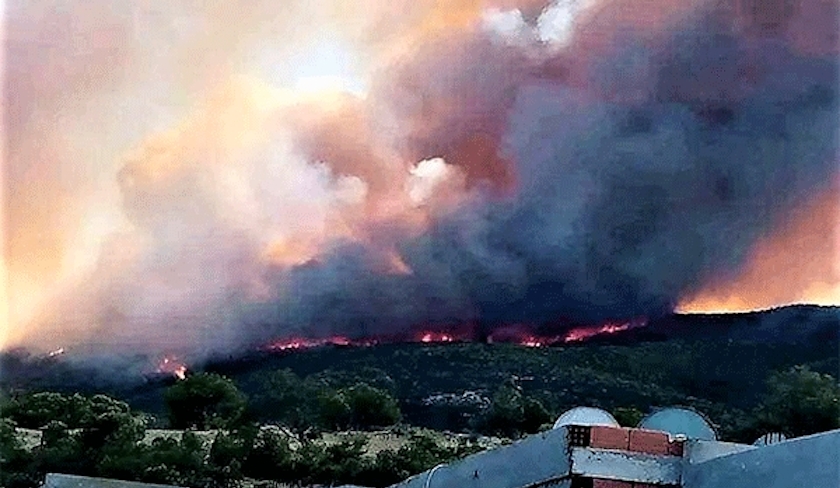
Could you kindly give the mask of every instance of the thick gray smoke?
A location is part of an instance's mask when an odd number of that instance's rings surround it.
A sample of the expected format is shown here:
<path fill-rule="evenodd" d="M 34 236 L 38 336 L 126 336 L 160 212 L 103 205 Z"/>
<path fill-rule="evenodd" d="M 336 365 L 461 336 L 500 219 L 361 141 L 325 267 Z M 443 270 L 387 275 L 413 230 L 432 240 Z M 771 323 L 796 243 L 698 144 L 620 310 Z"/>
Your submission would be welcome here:
<path fill-rule="evenodd" d="M 400 254 L 413 273 L 402 276 L 382 276 L 370 271 L 364 247 L 339 248 L 318 263 L 289 271 L 287 288 L 296 291 L 274 306 L 278 313 L 262 322 L 278 324 L 268 335 L 284 333 L 290 326 L 315 333 L 374 334 L 419 324 L 478 319 L 489 323 L 587 321 L 660 314 L 670 311 L 680 296 L 711 279 L 734 275 L 750 247 L 781 215 L 818 190 L 837 173 L 838 129 L 838 66 L 835 57 L 810 57 L 797 52 L 778 35 L 746 36 L 733 31 L 732 24 L 710 15 L 662 35 L 652 47 L 630 32 L 620 50 L 593 62 L 586 87 L 573 86 L 561 65 L 560 76 L 526 76 L 511 60 L 478 41 L 444 61 L 437 59 L 412 69 L 435 71 L 434 78 L 412 77 L 416 92 L 455 101 L 458 121 L 433 117 L 440 125 L 416 145 L 435 148 L 463 132 L 501 125 L 502 159 L 515 162 L 516 197 L 499 202 L 478 193 L 468 204 L 442 212 L 426 234 L 401 242 Z"/>
<path fill-rule="evenodd" d="M 402 54 L 375 66 L 366 97 L 294 102 L 272 112 L 267 89 L 235 84 L 210 99 L 205 110 L 142 148 L 121 167 L 118 177 L 122 214 L 135 227 L 132 234 L 109 236 L 92 279 L 61 300 L 78 313 L 50 315 L 57 328 L 68 315 L 86 317 L 78 335 L 86 341 L 139 341 L 159 349 L 168 344 L 214 351 L 296 334 L 362 336 L 394 333 L 415 326 L 461 322 L 553 324 L 583 323 L 668 313 L 679 299 L 707 283 L 734 277 L 751 249 L 784 216 L 838 175 L 838 60 L 834 30 L 838 8 L 804 8 L 784 22 L 770 23 L 701 0 L 677 7 L 667 2 L 555 1 L 536 9 L 532 0 L 524 17 L 512 2 L 455 2 L 466 9 L 433 16 L 416 29 L 407 21 Z M 480 23 L 458 24 L 475 6 Z M 803 18 L 820 23 L 803 29 Z"/>

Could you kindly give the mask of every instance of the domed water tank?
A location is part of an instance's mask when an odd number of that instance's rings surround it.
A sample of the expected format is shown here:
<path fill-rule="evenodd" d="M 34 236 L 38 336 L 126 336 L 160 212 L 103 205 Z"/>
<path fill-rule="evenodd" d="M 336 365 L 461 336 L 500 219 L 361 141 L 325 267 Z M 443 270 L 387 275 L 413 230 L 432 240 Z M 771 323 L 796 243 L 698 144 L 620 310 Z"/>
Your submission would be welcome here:
<path fill-rule="evenodd" d="M 655 412 L 647 416 L 639 423 L 638 428 L 668 432 L 672 438 L 682 435 L 689 439 L 702 440 L 716 440 L 716 434 L 710 423 L 699 413 L 686 408 L 667 408 Z"/>
<path fill-rule="evenodd" d="M 621 427 L 616 420 L 609 412 L 598 408 L 590 407 L 576 407 L 565 412 L 560 416 L 554 424 L 553 428 L 557 428 L 568 425 L 595 426 Z"/>

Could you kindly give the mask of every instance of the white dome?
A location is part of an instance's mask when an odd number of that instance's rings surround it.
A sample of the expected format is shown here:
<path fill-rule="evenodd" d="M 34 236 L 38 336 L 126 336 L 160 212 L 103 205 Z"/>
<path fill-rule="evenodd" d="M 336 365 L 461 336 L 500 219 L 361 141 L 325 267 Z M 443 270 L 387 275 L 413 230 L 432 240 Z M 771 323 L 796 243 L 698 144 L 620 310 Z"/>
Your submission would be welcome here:
<path fill-rule="evenodd" d="M 568 425 L 597 426 L 620 427 L 620 425 L 610 413 L 602 409 L 591 407 L 577 407 L 567 411 L 560 416 L 555 423 L 553 428 L 557 428 Z"/>

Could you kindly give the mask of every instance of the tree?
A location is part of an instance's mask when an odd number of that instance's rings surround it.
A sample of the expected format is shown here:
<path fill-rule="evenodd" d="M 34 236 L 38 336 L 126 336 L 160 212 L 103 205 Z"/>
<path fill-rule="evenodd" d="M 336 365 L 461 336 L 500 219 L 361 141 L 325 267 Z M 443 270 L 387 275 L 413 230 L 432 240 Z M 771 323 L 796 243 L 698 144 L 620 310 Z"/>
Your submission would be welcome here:
<path fill-rule="evenodd" d="M 243 464 L 254 448 L 254 442 L 258 432 L 258 427 L 254 425 L 249 425 L 231 432 L 219 432 L 212 444 L 208 458 L 208 472 L 211 478 L 217 486 L 231 486 L 243 477 Z"/>
<path fill-rule="evenodd" d="M 32 475 L 42 476 L 45 472 L 55 471 L 73 474 L 131 477 L 138 469 L 137 442 L 143 438 L 145 431 L 145 419 L 131 411 L 127 404 L 104 395 L 84 396 L 77 394 L 70 395 L 48 392 L 40 392 L 18 396 L 5 407 L 3 413 L 11 419 L 20 419 L 28 428 L 36 427 L 42 430 L 41 444 L 31 452 L 28 472 Z M 15 465 L 23 465 L 23 461 L 15 461 Z M 16 483 L 12 480 L 2 486 Z"/>
<path fill-rule="evenodd" d="M 538 399 L 525 395 L 521 387 L 513 379 L 501 384 L 495 392 L 487 409 L 477 420 L 477 429 L 492 434 L 498 434 L 510 437 L 517 437 L 524 433 L 536 433 L 545 425 L 551 422 L 552 416 Z"/>
<path fill-rule="evenodd" d="M 768 392 L 763 402 L 757 409 L 756 416 L 759 426 L 765 430 L 781 431 L 790 436 L 801 436 L 840 428 L 840 386 L 832 375 L 816 373 L 805 366 L 797 366 L 786 371 L 775 373 L 767 380 Z"/>
<path fill-rule="evenodd" d="M 492 398 L 492 402 L 484 420 L 486 430 L 494 433 L 498 433 L 510 436 L 518 436 L 519 428 L 524 419 L 524 404 L 521 390 L 513 384 L 506 384 L 499 387 Z"/>
<path fill-rule="evenodd" d="M 145 418 L 129 413 L 109 411 L 100 414 L 92 420 L 89 427 L 82 429 L 80 439 L 81 447 L 89 459 L 94 460 L 97 476 L 126 479 L 131 479 L 139 476 L 145 466 L 142 454 L 142 447 L 138 445 L 145 435 Z"/>
<path fill-rule="evenodd" d="M 287 438 L 277 431 L 263 429 L 257 435 L 254 441 L 252 449 L 244 459 L 242 470 L 245 475 L 255 479 L 272 480 L 280 482 L 288 482 L 297 481 L 291 478 L 291 472 L 293 468 L 294 453 Z"/>
<path fill-rule="evenodd" d="M 331 444 L 326 444 L 311 442 L 305 442 L 298 451 L 293 472 L 296 478 L 297 482 L 305 485 L 318 484 L 340 485 L 354 482 L 359 475 L 367 469 L 370 463 L 364 455 L 367 440 L 360 436 L 352 436 Z"/>
<path fill-rule="evenodd" d="M 104 395 L 96 395 L 87 400 L 86 404 L 80 407 L 80 412 L 78 416 L 77 426 L 82 428 L 80 435 L 83 448 L 89 450 L 98 450 L 107 445 L 112 449 L 130 449 L 144 437 L 146 424 L 144 417 L 133 413 L 125 402 L 113 399 Z"/>
<path fill-rule="evenodd" d="M 523 400 L 523 419 L 521 425 L 521 430 L 526 433 L 530 434 L 539 432 L 546 424 L 550 424 L 552 417 L 550 413 L 538 399 L 526 396 Z"/>
<path fill-rule="evenodd" d="M 100 394 L 89 397 L 78 394 L 67 395 L 53 392 L 38 392 L 20 395 L 6 404 L 2 412 L 3 416 L 15 420 L 21 427 L 39 429 L 55 421 L 63 422 L 69 429 L 86 428 L 101 423 L 101 418 L 105 415 L 131 415 L 131 410 L 128 404 L 105 395 Z"/>
<path fill-rule="evenodd" d="M 143 456 L 143 472 L 137 477 L 138 481 L 153 483 L 195 487 L 212 486 L 212 482 L 205 458 L 206 452 L 200 439 L 193 432 L 185 432 L 180 441 L 172 438 L 158 438 L 153 441 L 151 446 L 142 450 Z"/>
<path fill-rule="evenodd" d="M 48 426 L 41 444 L 34 451 L 37 466 L 36 471 L 40 473 L 57 472 L 84 475 L 95 475 L 94 468 L 95 461 L 89 458 L 82 445 L 80 433 L 63 430 L 64 425 L 57 422 Z"/>
<path fill-rule="evenodd" d="M 59 393 L 47 392 L 26 393 L 14 398 L 5 405 L 2 412 L 4 417 L 14 420 L 19 426 L 24 428 L 39 429 L 53 420 L 61 420 L 68 424 L 77 425 L 79 418 L 79 406 L 77 401 L 75 406 L 71 398 Z"/>
<path fill-rule="evenodd" d="M 211 373 L 201 373 L 192 375 L 170 387 L 166 390 L 164 397 L 168 412 L 171 427 L 176 429 L 193 428 L 205 429 L 212 428 L 229 428 L 235 426 L 243 417 L 247 402 L 245 397 L 231 380 L 222 376 Z"/>
<path fill-rule="evenodd" d="M 352 411 L 348 401 L 344 392 L 335 390 L 325 389 L 319 395 L 317 401 L 319 412 L 319 422 L 322 427 L 328 430 L 337 430 L 349 428 L 352 418 Z"/>
<path fill-rule="evenodd" d="M 319 395 L 319 387 L 308 379 L 304 381 L 289 369 L 285 369 L 272 372 L 261 381 L 259 392 L 253 396 L 249 404 L 256 418 L 264 421 L 269 420 L 276 421 L 287 427 L 295 433 L 299 439 L 311 438 L 317 433 L 318 421 L 318 405 L 315 401 Z"/>
<path fill-rule="evenodd" d="M 16 435 L 14 422 L 7 419 L 0 419 L 0 486 L 8 488 L 20 488 L 36 486 L 40 483 L 40 475 L 35 469 L 33 456 L 25 450 L 22 444 Z"/>
<path fill-rule="evenodd" d="M 397 400 L 386 391 L 362 383 L 342 391 L 350 408 L 351 425 L 357 428 L 383 427 L 393 425 L 400 420 L 401 415 Z"/>

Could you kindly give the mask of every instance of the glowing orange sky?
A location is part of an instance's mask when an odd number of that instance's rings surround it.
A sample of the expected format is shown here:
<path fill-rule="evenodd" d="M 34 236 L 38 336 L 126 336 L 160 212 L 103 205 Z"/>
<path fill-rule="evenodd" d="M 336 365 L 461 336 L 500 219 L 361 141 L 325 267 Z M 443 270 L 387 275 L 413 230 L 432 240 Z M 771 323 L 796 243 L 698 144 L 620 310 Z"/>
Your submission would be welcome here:
<path fill-rule="evenodd" d="M 678 311 L 690 313 L 707 312 L 734 312 L 765 309 L 791 304 L 840 305 L 840 184 L 834 184 L 794 211 L 765 237 L 757 242 L 749 254 L 749 258 L 734 280 L 714 283 L 679 304 Z"/>

